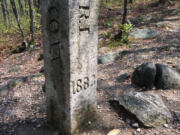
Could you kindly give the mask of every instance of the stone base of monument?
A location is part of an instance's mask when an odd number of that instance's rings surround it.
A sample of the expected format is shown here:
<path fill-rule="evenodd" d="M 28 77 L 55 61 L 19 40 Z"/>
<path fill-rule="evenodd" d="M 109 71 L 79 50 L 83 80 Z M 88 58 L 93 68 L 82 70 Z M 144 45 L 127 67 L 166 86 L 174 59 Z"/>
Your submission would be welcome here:
<path fill-rule="evenodd" d="M 47 125 L 49 129 L 51 129 L 59 131 L 64 135 L 72 135 L 70 134 L 76 135 L 76 134 L 78 135 L 94 131 L 95 130 L 96 130 L 99 121 L 101 121 L 100 118 L 101 120 L 99 113 L 97 111 L 95 106 L 93 105 L 88 105 L 84 108 L 82 108 L 72 115 L 72 117 L 63 115 L 66 117 L 69 117 L 71 120 L 68 124 L 63 127 L 62 128 L 62 123 L 60 123 L 58 115 L 57 114 L 57 118 L 53 117 L 48 117 Z M 49 111 L 53 112 L 52 111 L 51 108 Z"/>

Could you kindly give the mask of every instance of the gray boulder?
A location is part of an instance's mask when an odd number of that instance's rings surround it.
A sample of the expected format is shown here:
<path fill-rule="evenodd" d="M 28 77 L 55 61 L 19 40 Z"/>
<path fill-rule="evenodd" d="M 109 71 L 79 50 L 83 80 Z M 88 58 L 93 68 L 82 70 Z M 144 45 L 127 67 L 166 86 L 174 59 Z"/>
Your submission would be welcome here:
<path fill-rule="evenodd" d="M 137 29 L 133 31 L 130 33 L 130 37 L 131 36 L 135 38 L 148 39 L 154 38 L 160 33 L 154 30 L 148 29 Z"/>
<path fill-rule="evenodd" d="M 144 93 L 140 92 L 135 92 L 133 93 L 128 93 L 121 96 L 117 99 L 114 100 L 117 101 L 118 101 L 119 105 L 124 107 L 127 112 L 129 112 L 137 117 L 136 118 L 145 126 L 148 127 L 152 127 L 163 126 L 163 124 L 164 124 L 171 121 L 172 119 L 171 113 L 169 111 L 162 101 L 157 95 Z"/>
<path fill-rule="evenodd" d="M 156 88 L 161 89 L 179 88 L 180 88 L 180 74 L 176 71 L 162 64 L 156 64 L 157 73 L 156 76 L 155 83 L 154 83 L 156 87 Z"/>
<path fill-rule="evenodd" d="M 146 63 L 145 63 L 137 67 L 134 72 L 133 72 L 131 81 L 133 82 L 131 83 L 141 87 L 152 88 L 153 86 L 154 80 L 155 82 L 156 71 L 156 67 L 152 62 L 148 62 Z"/>
<path fill-rule="evenodd" d="M 135 25 L 138 24 L 142 24 L 147 23 L 153 20 L 153 19 L 152 15 L 146 15 L 148 16 L 143 16 L 131 17 L 129 21 L 131 21 L 129 22 Z"/>
<path fill-rule="evenodd" d="M 111 63 L 115 61 L 119 58 L 119 53 L 115 52 L 107 52 L 109 53 L 102 54 L 102 55 L 98 57 L 98 64 L 106 64 Z"/>

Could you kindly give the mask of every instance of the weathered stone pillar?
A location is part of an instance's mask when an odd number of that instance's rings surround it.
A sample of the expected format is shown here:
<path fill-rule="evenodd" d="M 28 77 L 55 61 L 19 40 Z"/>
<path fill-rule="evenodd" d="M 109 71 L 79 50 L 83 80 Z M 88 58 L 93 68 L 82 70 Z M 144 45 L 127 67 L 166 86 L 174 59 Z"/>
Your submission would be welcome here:
<path fill-rule="evenodd" d="M 64 134 L 70 135 L 73 134 L 79 130 L 83 129 L 87 126 L 88 122 L 92 122 L 96 116 L 96 109 L 95 102 L 96 104 L 97 68 L 97 54 L 98 34 L 97 17 L 98 13 L 97 0 L 42 0 L 42 9 L 43 39 L 45 66 L 46 88 L 47 106 L 47 110 L 48 120 L 49 124 L 58 129 Z"/>

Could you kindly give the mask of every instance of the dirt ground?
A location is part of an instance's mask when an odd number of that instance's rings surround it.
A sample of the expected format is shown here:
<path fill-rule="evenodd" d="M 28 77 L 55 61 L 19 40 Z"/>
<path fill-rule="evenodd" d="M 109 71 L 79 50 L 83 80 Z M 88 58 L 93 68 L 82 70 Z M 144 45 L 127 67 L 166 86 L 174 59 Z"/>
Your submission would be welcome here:
<path fill-rule="evenodd" d="M 160 21 L 152 22 L 135 26 L 139 28 L 151 28 L 156 30 L 161 33 L 156 38 L 147 40 L 134 40 L 126 47 L 117 47 L 115 51 L 119 51 L 119 50 L 128 52 L 115 62 L 111 64 L 102 65 L 98 65 L 97 109 L 101 117 L 101 121 L 96 126 L 97 129 L 104 132 L 100 134 L 106 134 L 113 129 L 120 129 L 120 135 L 176 135 L 180 134 L 180 89 L 158 90 L 155 89 L 151 90 L 147 90 L 147 92 L 158 94 L 165 103 L 173 115 L 174 119 L 167 127 L 159 127 L 155 129 L 146 129 L 140 127 L 140 131 L 131 127 L 123 116 L 119 115 L 109 104 L 109 100 L 124 93 L 135 91 L 142 91 L 143 89 L 131 85 L 131 80 L 129 79 L 123 82 L 118 82 L 117 77 L 124 73 L 132 73 L 136 66 L 146 62 L 151 61 L 154 63 L 161 63 L 180 71 L 180 12 L 174 15 L 171 11 L 176 9 L 180 9 L 180 2 L 177 5 L 164 8 L 162 11 L 170 13 Z M 45 79 L 43 74 L 39 73 L 43 65 L 43 61 L 38 61 L 39 55 L 42 51 L 42 46 L 38 46 L 32 51 L 27 51 L 22 53 L 5 56 L 0 64 L 0 84 L 5 85 L 9 80 L 19 79 L 24 80 L 17 83 L 17 85 L 6 94 L 0 98 L 0 135 L 58 135 L 58 132 L 52 131 L 46 129 L 46 116 L 45 95 L 42 88 Z M 149 11 L 144 10 L 140 15 L 144 15 L 152 13 L 160 14 L 157 9 L 153 8 Z M 155 25 L 160 22 L 164 22 L 168 23 L 168 28 L 159 28 Z M 15 67 L 17 67 L 21 69 L 16 71 L 10 71 Z M 113 9 L 107 12 L 118 12 L 117 9 Z M 131 15 L 136 14 L 136 9 Z M 103 29 L 101 29 L 100 34 L 102 33 Z"/>

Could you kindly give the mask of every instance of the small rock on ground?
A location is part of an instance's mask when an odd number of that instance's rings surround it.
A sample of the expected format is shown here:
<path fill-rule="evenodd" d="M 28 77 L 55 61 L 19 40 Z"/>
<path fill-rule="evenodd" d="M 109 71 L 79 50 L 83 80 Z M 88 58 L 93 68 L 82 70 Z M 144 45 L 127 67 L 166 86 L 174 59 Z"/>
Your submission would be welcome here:
<path fill-rule="evenodd" d="M 160 33 L 154 30 L 148 29 L 137 29 L 135 30 L 131 33 L 130 32 L 130 36 L 134 37 L 135 38 L 148 39 L 154 38 Z"/>
<path fill-rule="evenodd" d="M 116 52 L 107 52 L 109 53 L 102 54 L 102 55 L 98 57 L 98 64 L 106 64 L 111 63 L 117 60 L 119 56 L 120 55 Z"/>
<path fill-rule="evenodd" d="M 122 82 L 130 78 L 130 74 L 128 73 L 123 73 L 125 74 L 121 74 L 121 75 L 117 77 L 117 81 Z"/>

